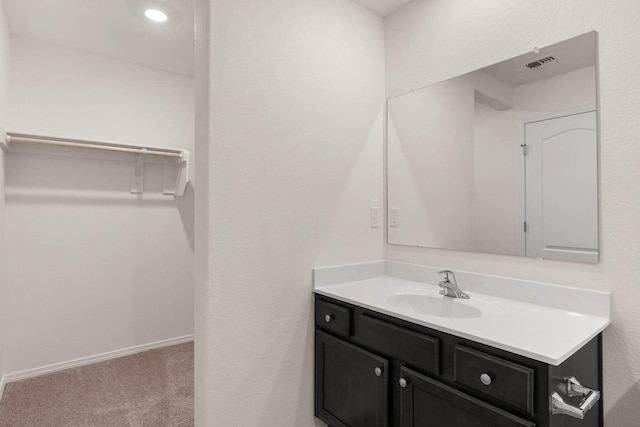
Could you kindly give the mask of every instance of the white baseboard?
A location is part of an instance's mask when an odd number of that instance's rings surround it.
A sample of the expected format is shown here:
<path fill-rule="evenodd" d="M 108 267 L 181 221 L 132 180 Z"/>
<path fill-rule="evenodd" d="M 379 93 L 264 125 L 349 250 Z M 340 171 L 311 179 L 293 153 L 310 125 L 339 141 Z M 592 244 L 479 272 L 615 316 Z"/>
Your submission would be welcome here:
<path fill-rule="evenodd" d="M 108 352 L 44 366 L 8 374 L 4 375 L 0 383 L 3 387 L 7 383 L 29 378 L 58 371 L 81 366 L 143 352 L 148 350 L 170 346 L 192 341 L 194 340 L 194 334 L 188 335 L 136 346 Z M 1 400 L 2 389 L 0 389 L 0 398 Z"/>

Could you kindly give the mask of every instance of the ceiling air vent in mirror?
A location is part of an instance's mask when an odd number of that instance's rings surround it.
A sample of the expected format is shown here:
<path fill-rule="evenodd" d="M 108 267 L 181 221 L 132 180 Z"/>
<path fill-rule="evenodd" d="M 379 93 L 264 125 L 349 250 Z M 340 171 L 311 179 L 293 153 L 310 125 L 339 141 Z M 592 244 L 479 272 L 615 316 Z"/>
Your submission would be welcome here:
<path fill-rule="evenodd" d="M 538 70 L 542 69 L 543 66 L 552 63 L 557 63 L 556 57 L 552 56 L 548 56 L 543 58 L 542 58 L 526 64 L 524 65 L 529 69 L 534 70 Z"/>

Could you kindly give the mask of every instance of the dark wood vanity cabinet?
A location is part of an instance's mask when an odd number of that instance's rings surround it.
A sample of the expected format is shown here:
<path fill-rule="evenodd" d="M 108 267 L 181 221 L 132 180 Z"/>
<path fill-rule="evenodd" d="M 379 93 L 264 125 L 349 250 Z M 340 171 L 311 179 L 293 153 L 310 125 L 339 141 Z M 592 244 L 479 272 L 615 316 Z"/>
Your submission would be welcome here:
<path fill-rule="evenodd" d="M 554 366 L 332 299 L 316 294 L 315 401 L 315 414 L 332 427 L 603 427 L 601 399 L 580 420 L 563 414 L 551 415 L 551 394 L 556 390 L 566 401 L 578 407 L 582 397 L 566 398 L 566 377 L 577 377 L 585 386 L 601 390 L 601 336 L 596 337 L 561 365 Z"/>
<path fill-rule="evenodd" d="M 533 422 L 527 421 L 470 396 L 456 389 L 408 368 L 401 368 L 401 377 L 407 384 L 401 392 L 401 403 L 400 407 L 402 427 L 424 426 L 487 427 L 532 427 L 537 425 Z"/>
<path fill-rule="evenodd" d="M 388 418 L 388 361 L 351 344 L 318 330 L 316 334 L 317 375 L 324 380 L 316 383 L 316 389 L 318 416 L 330 424 L 358 427 L 386 427 Z"/>

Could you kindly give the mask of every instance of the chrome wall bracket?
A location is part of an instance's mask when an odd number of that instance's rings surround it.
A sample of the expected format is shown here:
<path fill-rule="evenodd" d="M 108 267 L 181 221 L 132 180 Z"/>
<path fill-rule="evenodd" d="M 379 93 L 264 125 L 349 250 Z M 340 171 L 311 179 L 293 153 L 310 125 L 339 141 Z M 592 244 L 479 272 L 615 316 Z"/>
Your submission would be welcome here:
<path fill-rule="evenodd" d="M 554 392 L 551 396 L 552 400 L 552 414 L 564 414 L 579 419 L 583 419 L 585 415 L 600 399 L 600 392 L 581 385 L 579 381 L 574 377 L 565 377 L 566 387 L 568 397 L 584 396 L 579 406 L 577 407 L 564 401 L 558 392 Z"/>

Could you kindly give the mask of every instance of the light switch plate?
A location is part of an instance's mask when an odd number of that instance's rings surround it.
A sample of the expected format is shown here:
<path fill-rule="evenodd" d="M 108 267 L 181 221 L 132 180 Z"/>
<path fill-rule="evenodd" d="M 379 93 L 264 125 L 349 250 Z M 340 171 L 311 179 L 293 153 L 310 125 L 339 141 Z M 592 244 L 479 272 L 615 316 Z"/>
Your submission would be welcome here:
<path fill-rule="evenodd" d="M 381 225 L 381 209 L 378 207 L 371 207 L 371 212 L 370 210 L 371 216 L 371 228 L 379 228 Z"/>
<path fill-rule="evenodd" d="M 399 208 L 390 208 L 389 221 L 390 228 L 391 227 L 399 227 Z"/>

